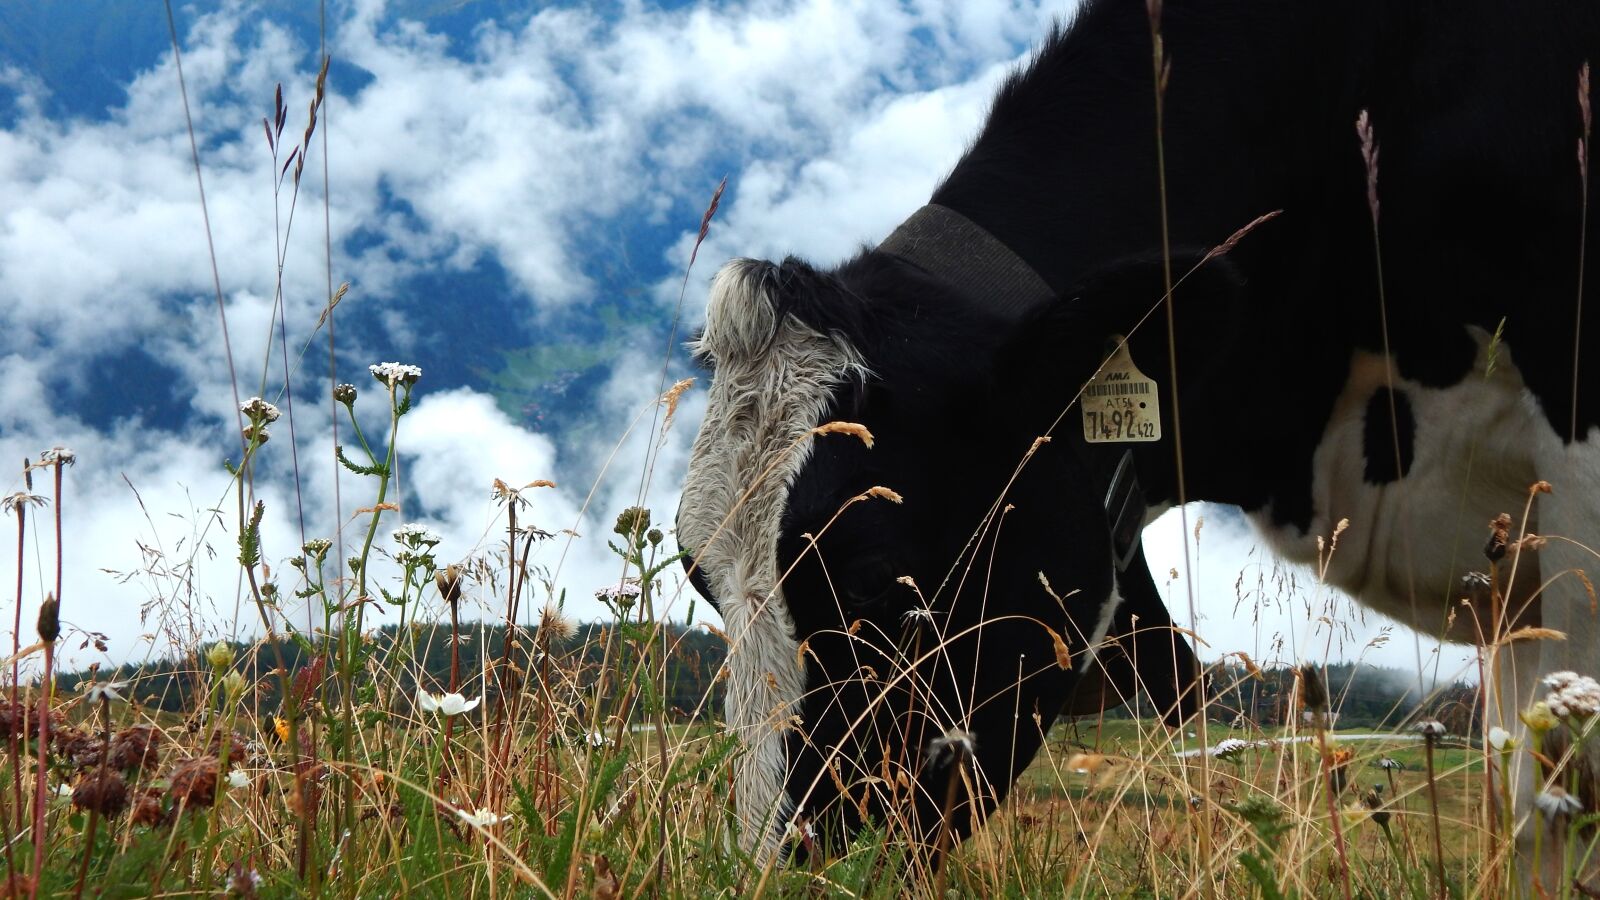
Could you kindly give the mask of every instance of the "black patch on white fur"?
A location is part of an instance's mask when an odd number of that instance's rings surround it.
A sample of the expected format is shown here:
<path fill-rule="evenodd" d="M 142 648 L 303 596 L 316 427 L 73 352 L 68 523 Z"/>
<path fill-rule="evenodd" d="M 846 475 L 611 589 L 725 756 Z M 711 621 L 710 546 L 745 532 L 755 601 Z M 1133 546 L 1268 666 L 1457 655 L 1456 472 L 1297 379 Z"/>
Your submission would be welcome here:
<path fill-rule="evenodd" d="M 1368 484 L 1381 485 L 1397 481 L 1409 472 L 1414 457 L 1415 421 L 1410 402 L 1405 392 L 1395 392 L 1381 386 L 1369 399 L 1364 418 L 1364 479 Z"/>

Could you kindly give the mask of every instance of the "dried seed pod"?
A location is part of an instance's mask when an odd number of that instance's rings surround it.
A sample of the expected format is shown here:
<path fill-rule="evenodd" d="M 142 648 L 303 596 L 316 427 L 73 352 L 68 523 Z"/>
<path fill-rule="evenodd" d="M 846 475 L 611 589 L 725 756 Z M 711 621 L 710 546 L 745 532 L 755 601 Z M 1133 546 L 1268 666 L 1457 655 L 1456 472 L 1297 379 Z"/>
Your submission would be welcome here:
<path fill-rule="evenodd" d="M 71 800 L 75 807 L 96 812 L 108 818 L 121 812 L 128 804 L 128 789 L 121 773 L 113 769 L 87 773 L 72 790 Z"/>
<path fill-rule="evenodd" d="M 121 770 L 135 770 L 156 767 L 160 757 L 159 745 L 163 738 L 162 733 L 151 724 L 137 724 L 124 729 L 113 736 L 110 747 L 108 763 L 111 767 Z"/>
<path fill-rule="evenodd" d="M 212 755 L 188 759 L 175 767 L 170 778 L 169 794 L 175 807 L 207 807 L 214 804 L 218 777 L 218 759 Z"/>

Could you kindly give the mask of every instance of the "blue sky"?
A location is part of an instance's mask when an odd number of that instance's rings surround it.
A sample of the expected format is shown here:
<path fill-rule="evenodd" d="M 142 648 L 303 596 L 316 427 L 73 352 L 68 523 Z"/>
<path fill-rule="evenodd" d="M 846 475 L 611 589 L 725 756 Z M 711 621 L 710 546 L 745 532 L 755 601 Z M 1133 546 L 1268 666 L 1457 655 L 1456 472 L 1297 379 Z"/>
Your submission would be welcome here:
<path fill-rule="evenodd" d="M 585 535 L 547 543 L 540 559 L 583 616 L 598 614 L 588 595 L 618 573 L 601 540 L 617 510 L 635 501 L 648 439 L 633 423 L 654 398 L 687 254 L 711 189 L 726 174 L 730 188 L 688 286 L 684 328 L 699 320 L 710 273 L 728 257 L 802 255 L 826 263 L 879 239 L 925 198 L 977 129 L 995 85 L 1068 5 L 968 0 L 774 0 L 724 3 L 458 4 L 439 14 L 431 3 L 329 3 L 330 80 L 325 111 L 333 281 L 352 284 L 338 315 L 341 377 L 367 389 L 366 363 L 397 359 L 423 367 L 419 406 L 401 433 L 402 510 L 384 529 L 419 520 L 441 534 L 446 559 L 491 553 L 496 537 L 490 482 L 558 481 L 534 507 L 539 525 Z M 239 599 L 229 514 L 214 525 L 206 510 L 230 504 L 221 458 L 236 450 L 230 382 L 175 71 L 160 4 L 97 3 L 0 12 L 0 149 L 0 450 L 0 460 L 18 460 L 63 443 L 80 455 L 67 481 L 67 619 L 111 635 L 116 658 L 162 652 L 173 633 L 230 633 Z M 273 206 L 273 162 L 260 128 L 276 83 L 284 86 L 290 137 L 303 129 L 317 64 L 314 3 L 207 3 L 175 5 L 241 396 L 259 393 L 274 319 L 275 249 L 290 212 L 286 194 Z M 299 489 L 292 478 L 287 429 L 277 428 L 257 490 L 267 503 L 267 555 L 277 569 L 305 537 L 329 536 L 337 526 L 325 384 L 327 349 L 319 343 L 290 383 L 306 400 L 296 412 Z M 1214 646 L 1268 659 L 1277 634 L 1287 656 L 1320 656 L 1324 642 L 1298 608 L 1252 621 L 1233 598 L 1273 572 L 1239 521 L 1213 515 L 1201 535 L 1202 632 Z M 486 376 L 515 347 L 595 341 L 606 327 L 608 361 L 583 403 L 587 427 L 572 433 L 500 402 Z M 310 338 L 326 294 L 321 140 L 314 142 L 284 255 L 284 326 L 292 354 Z M 702 400 L 692 390 L 653 470 L 647 502 L 668 517 Z M 1345 605 L 1327 619 L 1353 625 L 1336 656 L 1354 657 L 1383 625 Z M 31 603 L 54 558 L 46 542 L 30 543 L 22 569 Z M 1165 522 L 1150 534 L 1158 571 L 1178 565 L 1179 526 Z M 1417 656 L 1408 633 L 1376 653 L 1386 664 L 1413 666 Z M 140 606 L 177 594 L 197 615 L 163 620 Z M 1311 605 L 1316 619 L 1328 594 L 1277 588 L 1280 606 Z M 369 501 L 348 477 L 341 484 L 342 518 Z M 55 35 L 62 50 L 31 54 L 35 34 Z M 13 584 L 15 559 L 0 557 L 0 584 Z M 273 362 L 265 383 L 275 393 L 285 378 Z M 6 494 L 22 486 L 9 470 L 0 482 Z"/>

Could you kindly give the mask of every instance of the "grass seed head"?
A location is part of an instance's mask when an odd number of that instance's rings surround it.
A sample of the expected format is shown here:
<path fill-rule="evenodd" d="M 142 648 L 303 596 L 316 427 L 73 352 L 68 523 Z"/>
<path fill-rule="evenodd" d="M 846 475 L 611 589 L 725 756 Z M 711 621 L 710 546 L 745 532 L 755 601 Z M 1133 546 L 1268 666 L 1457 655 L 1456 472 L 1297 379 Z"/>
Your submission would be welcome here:
<path fill-rule="evenodd" d="M 838 433 L 857 437 L 870 450 L 874 445 L 874 437 L 866 427 L 857 423 L 838 421 L 832 421 L 812 429 L 812 434 L 819 436 Z"/>

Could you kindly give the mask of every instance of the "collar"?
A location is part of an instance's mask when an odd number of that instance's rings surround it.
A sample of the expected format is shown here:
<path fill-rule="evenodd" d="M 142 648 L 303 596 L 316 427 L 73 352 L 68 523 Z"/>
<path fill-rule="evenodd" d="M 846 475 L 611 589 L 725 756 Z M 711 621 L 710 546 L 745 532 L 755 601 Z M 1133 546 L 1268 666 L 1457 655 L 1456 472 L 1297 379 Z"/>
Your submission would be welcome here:
<path fill-rule="evenodd" d="M 881 243 L 877 249 L 910 262 L 945 281 L 985 306 L 1015 321 L 1025 313 L 1054 299 L 1056 294 L 1031 266 L 988 231 L 950 208 L 936 204 L 928 204 L 917 210 Z"/>
<path fill-rule="evenodd" d="M 950 284 L 970 298 L 1014 321 L 1029 311 L 1054 300 L 1057 294 L 1029 264 L 987 230 L 949 207 L 930 203 L 915 211 L 878 246 L 878 250 L 909 262 Z M 1112 457 L 1113 449 L 1092 447 L 1074 437 L 1072 449 L 1096 483 L 1105 485 L 1103 510 L 1112 546 L 1113 561 L 1119 575 L 1127 569 L 1137 553 L 1147 508 L 1139 483 L 1131 450 L 1124 449 L 1119 456 Z"/>

